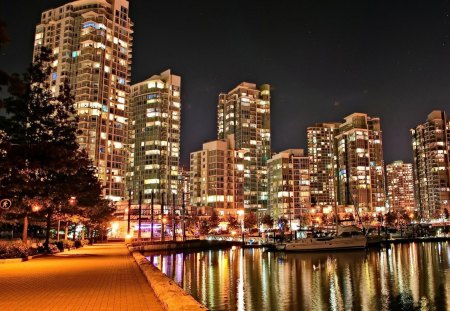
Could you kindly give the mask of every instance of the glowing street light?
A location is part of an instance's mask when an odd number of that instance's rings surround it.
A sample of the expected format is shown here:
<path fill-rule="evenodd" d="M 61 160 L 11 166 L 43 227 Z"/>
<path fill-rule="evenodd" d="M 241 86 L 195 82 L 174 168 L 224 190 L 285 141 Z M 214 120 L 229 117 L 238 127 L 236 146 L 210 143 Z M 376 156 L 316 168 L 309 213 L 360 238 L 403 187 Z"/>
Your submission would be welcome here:
<path fill-rule="evenodd" d="M 36 203 L 32 205 L 32 210 L 33 212 L 37 212 L 40 211 L 40 208 L 41 210 L 42 206 Z"/>

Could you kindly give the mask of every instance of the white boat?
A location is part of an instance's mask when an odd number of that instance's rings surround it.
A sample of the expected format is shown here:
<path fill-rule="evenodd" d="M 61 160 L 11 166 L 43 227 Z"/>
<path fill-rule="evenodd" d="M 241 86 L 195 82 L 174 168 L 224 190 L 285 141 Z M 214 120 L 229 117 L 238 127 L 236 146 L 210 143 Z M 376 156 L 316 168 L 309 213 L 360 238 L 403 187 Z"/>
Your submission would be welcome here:
<path fill-rule="evenodd" d="M 356 227 L 351 226 L 347 227 L 339 227 L 337 235 L 332 237 L 310 238 L 305 238 L 277 245 L 277 250 L 292 251 L 310 251 L 333 250 L 356 249 L 364 249 L 367 245 L 367 237 Z"/>

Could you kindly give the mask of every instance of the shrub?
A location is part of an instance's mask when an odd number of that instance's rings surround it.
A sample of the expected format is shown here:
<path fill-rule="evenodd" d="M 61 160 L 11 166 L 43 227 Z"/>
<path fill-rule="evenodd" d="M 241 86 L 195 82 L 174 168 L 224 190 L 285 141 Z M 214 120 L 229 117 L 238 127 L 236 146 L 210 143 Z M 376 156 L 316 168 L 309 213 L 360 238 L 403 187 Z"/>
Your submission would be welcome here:
<path fill-rule="evenodd" d="M 64 246 L 64 248 L 67 248 L 69 250 L 74 247 L 74 242 L 71 240 L 63 240 Z"/>
<path fill-rule="evenodd" d="M 74 243 L 75 248 L 79 248 L 82 247 L 82 244 L 80 240 L 75 240 Z"/>
<path fill-rule="evenodd" d="M 58 248 L 60 252 L 63 252 L 64 250 L 64 242 L 62 241 L 57 241 L 55 244 L 57 248 Z"/>
<path fill-rule="evenodd" d="M 0 259 L 22 258 L 26 258 L 28 256 L 35 254 L 35 250 L 32 249 L 27 245 L 21 242 L 12 242 L 14 243 L 6 242 L 0 242 Z"/>
<path fill-rule="evenodd" d="M 87 239 L 82 239 L 81 241 L 81 245 L 84 246 L 89 244 L 89 240 Z"/>

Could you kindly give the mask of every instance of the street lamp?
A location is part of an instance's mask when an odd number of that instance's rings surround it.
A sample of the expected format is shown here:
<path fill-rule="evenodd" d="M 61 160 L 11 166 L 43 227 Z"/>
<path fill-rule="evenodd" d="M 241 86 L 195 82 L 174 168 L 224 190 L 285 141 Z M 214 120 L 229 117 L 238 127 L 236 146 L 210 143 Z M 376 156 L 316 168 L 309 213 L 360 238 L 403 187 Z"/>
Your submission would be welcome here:
<path fill-rule="evenodd" d="M 128 192 L 129 200 L 128 198 L 128 203 L 127 220 L 127 236 L 130 236 L 130 222 L 131 206 L 131 189 L 129 189 Z"/>
<path fill-rule="evenodd" d="M 238 210 L 237 213 L 238 215 L 241 219 L 241 234 L 242 244 L 244 244 L 244 210 Z"/>

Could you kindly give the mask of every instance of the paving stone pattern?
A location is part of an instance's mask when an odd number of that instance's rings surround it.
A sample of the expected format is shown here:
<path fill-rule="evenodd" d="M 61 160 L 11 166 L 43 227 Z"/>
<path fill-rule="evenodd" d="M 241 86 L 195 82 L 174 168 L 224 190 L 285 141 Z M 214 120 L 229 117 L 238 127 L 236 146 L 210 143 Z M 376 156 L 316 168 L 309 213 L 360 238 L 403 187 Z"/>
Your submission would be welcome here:
<path fill-rule="evenodd" d="M 27 262 L 6 264 L 0 264 L 0 310 L 90 310 L 150 310 L 154 311 L 163 310 L 159 301 L 124 244 L 111 244 L 99 244 L 65 252 L 55 255 L 35 258 Z"/>

